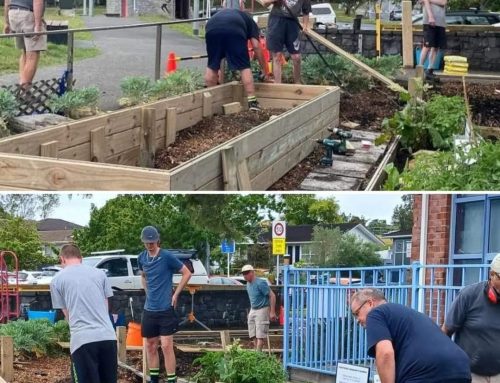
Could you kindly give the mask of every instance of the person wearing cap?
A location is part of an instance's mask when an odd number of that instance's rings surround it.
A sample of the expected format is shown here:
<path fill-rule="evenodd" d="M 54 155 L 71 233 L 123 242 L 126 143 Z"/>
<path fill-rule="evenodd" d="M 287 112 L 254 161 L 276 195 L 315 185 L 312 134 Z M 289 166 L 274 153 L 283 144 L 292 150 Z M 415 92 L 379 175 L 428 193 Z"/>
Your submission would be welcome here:
<path fill-rule="evenodd" d="M 366 328 L 368 356 L 375 357 L 376 367 L 381 383 L 467 383 L 471 382 L 471 375 L 467 356 L 463 350 L 440 331 L 439 327 L 426 315 L 399 304 L 388 303 L 380 289 L 366 288 L 357 292 L 351 297 L 350 306 L 353 315 L 361 325 Z"/>
<path fill-rule="evenodd" d="M 442 329 L 449 336 L 455 335 L 455 342 L 469 355 L 473 383 L 500 383 L 500 254 L 497 254 L 491 263 L 488 280 L 463 287 L 453 302 L 446 316 Z"/>
<path fill-rule="evenodd" d="M 268 335 L 270 320 L 276 320 L 276 313 L 275 309 L 276 303 L 276 298 L 274 293 L 270 288 L 266 280 L 262 279 L 256 277 L 254 268 L 250 265 L 245 265 L 242 269 L 242 274 L 247 282 L 246 287 L 250 301 L 251 309 L 248 315 L 248 325 L 249 337 L 253 340 L 256 350 L 261 351 L 265 340 Z"/>
<path fill-rule="evenodd" d="M 142 335 L 146 340 L 146 352 L 151 383 L 159 383 L 159 358 L 158 347 L 161 343 L 167 375 L 167 383 L 177 382 L 176 371 L 176 360 L 173 345 L 173 334 L 178 331 L 179 319 L 175 311 L 178 298 L 191 276 L 189 269 L 178 259 L 168 251 L 160 248 L 160 237 L 156 228 L 152 226 L 145 226 L 141 234 L 141 239 L 146 249 L 138 256 L 138 266 L 141 273 L 142 284 L 146 294 L 146 298 L 141 327 Z M 181 273 L 182 277 L 174 293 L 172 293 L 174 273 Z"/>

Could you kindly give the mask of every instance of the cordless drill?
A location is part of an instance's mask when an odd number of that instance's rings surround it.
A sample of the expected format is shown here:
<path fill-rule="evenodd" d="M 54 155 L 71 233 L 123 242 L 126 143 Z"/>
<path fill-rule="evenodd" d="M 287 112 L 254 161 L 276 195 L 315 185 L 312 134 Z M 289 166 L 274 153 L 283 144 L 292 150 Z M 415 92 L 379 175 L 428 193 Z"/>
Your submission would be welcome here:
<path fill-rule="evenodd" d="M 327 129 L 333 133 L 330 138 L 324 139 L 318 139 L 317 142 L 323 145 L 325 149 L 325 154 L 320 161 L 321 165 L 327 167 L 332 166 L 333 162 L 333 154 L 342 155 L 346 155 L 348 150 L 347 149 L 347 140 L 353 137 L 351 132 L 342 130 L 337 128 Z"/>

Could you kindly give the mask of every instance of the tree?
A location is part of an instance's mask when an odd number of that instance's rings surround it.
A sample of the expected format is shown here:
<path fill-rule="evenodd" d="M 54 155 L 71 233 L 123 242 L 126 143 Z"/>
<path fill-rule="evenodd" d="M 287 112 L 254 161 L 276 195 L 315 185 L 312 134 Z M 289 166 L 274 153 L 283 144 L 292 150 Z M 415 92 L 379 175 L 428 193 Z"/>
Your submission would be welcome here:
<path fill-rule="evenodd" d="M 403 203 L 395 207 L 393 212 L 392 219 L 392 224 L 400 230 L 411 230 L 413 226 L 413 196 L 409 194 L 407 195 L 403 195 L 402 198 Z"/>
<path fill-rule="evenodd" d="M 9 250 L 15 252 L 19 261 L 19 269 L 25 269 L 32 270 L 37 269 L 41 266 L 49 263 L 53 263 L 54 259 L 43 256 L 42 251 L 42 244 L 36 228 L 35 223 L 23 219 L 19 217 L 14 217 L 10 216 L 2 219 L 0 227 L 0 250 Z M 11 268 L 14 265 L 10 264 Z"/>
<path fill-rule="evenodd" d="M 315 226 L 313 233 L 312 244 L 309 246 L 312 254 L 311 261 L 316 265 L 324 267 L 348 267 L 371 266 L 377 266 L 382 264 L 380 257 L 376 254 L 377 246 L 371 243 L 365 242 L 350 234 L 342 234 L 338 228 L 332 229 L 319 226 Z"/>
<path fill-rule="evenodd" d="M 346 223 L 352 223 L 366 225 L 367 220 L 363 216 L 359 217 L 351 214 L 347 214 L 343 213 L 341 214 L 342 218 L 342 221 Z"/>
<path fill-rule="evenodd" d="M 500 0 L 450 0 L 448 3 L 450 10 L 462 10 L 472 8 L 478 8 L 482 10 L 487 10 L 491 11 L 496 12 L 500 11 Z"/>
<path fill-rule="evenodd" d="M 376 219 L 372 219 L 374 220 L 369 221 L 366 227 L 373 233 L 377 235 L 381 235 L 390 231 L 394 229 L 393 225 L 388 224 L 386 220 Z"/>
<path fill-rule="evenodd" d="M 292 225 L 311 224 L 317 224 L 321 223 L 326 224 L 334 224 L 344 222 L 340 213 L 340 207 L 334 198 L 320 199 L 316 199 L 313 195 L 307 194 L 296 194 L 292 195 L 283 195 L 280 207 L 284 214 L 284 217 L 288 224 Z"/>
<path fill-rule="evenodd" d="M 58 206 L 60 201 L 60 196 L 57 194 L 4 194 L 0 196 L 0 208 L 5 212 L 11 215 L 24 218 L 31 219 L 39 215 L 43 218 L 46 218 L 54 208 Z"/>

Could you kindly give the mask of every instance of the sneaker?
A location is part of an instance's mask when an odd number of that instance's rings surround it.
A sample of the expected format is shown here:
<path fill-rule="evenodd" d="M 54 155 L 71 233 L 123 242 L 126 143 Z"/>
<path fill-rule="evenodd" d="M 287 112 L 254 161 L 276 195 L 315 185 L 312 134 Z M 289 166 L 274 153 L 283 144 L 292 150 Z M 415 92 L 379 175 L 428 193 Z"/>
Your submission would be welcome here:
<path fill-rule="evenodd" d="M 434 71 L 426 70 L 425 71 L 425 80 L 430 82 L 435 81 L 436 77 L 433 72 Z"/>
<path fill-rule="evenodd" d="M 257 100 L 253 100 L 248 102 L 248 106 L 250 111 L 254 111 L 257 112 L 262 111 L 262 109 Z"/>

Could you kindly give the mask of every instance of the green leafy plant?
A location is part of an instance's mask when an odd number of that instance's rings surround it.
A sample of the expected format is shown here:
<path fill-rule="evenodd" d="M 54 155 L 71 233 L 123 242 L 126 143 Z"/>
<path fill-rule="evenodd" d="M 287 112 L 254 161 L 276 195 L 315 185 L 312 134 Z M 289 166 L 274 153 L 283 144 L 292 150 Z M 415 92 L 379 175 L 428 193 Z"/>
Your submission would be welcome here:
<path fill-rule="evenodd" d="M 416 157 L 411 166 L 407 165 L 402 173 L 398 175 L 397 181 L 390 176 L 384 186 L 384 190 L 486 190 L 498 190 L 500 186 L 500 143 L 482 142 L 470 147 L 469 150 L 459 147 L 452 151 L 448 151 L 422 154 Z M 386 171 L 390 174 L 392 170 L 389 166 Z"/>
<path fill-rule="evenodd" d="M 57 342 L 69 342 L 70 338 L 70 332 L 69 323 L 65 320 L 61 320 L 57 322 L 56 322 L 53 327 L 54 331 L 54 335 L 56 339 Z"/>
<path fill-rule="evenodd" d="M 4 325 L 0 326 L 0 335 L 5 336 L 11 336 L 13 339 L 15 351 L 28 357 L 34 356 L 39 357 L 52 354 L 56 352 L 58 339 L 55 334 L 54 327 L 48 320 L 44 319 L 32 320 L 25 321 L 21 320 L 10 322 Z"/>
<path fill-rule="evenodd" d="M 12 93 L 5 89 L 0 89 L 0 137 L 4 137 L 10 134 L 10 131 L 8 125 L 10 120 L 16 116 L 18 111 L 19 105 L 16 99 Z"/>
<path fill-rule="evenodd" d="M 135 105 L 146 102 L 150 99 L 153 86 L 151 79 L 147 77 L 140 76 L 138 77 L 127 77 L 123 79 L 120 85 L 123 94 L 123 98 L 119 100 L 120 105 L 128 106 L 129 105 Z"/>
<path fill-rule="evenodd" d="M 225 352 L 209 352 L 194 361 L 194 365 L 199 365 L 203 368 L 194 376 L 193 381 L 197 383 L 213 383 L 217 382 L 230 383 L 284 383 L 286 380 L 286 374 L 280 362 L 273 356 L 251 350 L 244 350 L 236 342 Z"/>
<path fill-rule="evenodd" d="M 84 109 L 86 109 L 86 114 L 95 114 L 96 112 L 100 97 L 100 90 L 96 87 L 88 87 L 69 91 L 61 96 L 53 96 L 50 101 L 49 104 L 50 109 L 55 113 L 61 113 L 67 116 L 78 118 L 80 116 L 79 112 Z"/>

